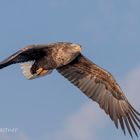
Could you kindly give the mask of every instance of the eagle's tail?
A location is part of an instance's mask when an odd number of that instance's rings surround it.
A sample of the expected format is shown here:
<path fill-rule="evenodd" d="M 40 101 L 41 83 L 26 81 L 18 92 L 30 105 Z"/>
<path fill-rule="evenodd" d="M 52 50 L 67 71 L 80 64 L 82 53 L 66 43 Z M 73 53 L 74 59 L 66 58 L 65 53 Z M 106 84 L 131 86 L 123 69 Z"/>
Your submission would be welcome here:
<path fill-rule="evenodd" d="M 19 64 L 21 65 L 22 72 L 25 77 L 29 80 L 35 79 L 46 75 L 51 73 L 52 71 L 53 70 L 48 70 L 41 68 L 40 68 L 33 74 L 31 73 L 31 69 L 34 63 L 34 61 L 31 61 L 23 63 Z"/>

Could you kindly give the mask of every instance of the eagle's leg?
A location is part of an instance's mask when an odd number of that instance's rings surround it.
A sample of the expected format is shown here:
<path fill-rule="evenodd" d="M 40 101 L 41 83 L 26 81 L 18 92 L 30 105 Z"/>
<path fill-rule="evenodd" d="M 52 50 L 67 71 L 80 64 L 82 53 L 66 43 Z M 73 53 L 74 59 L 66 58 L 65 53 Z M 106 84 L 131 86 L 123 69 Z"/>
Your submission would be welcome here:
<path fill-rule="evenodd" d="M 36 72 L 37 75 L 44 75 L 49 72 L 48 71 L 48 70 L 41 68 L 39 68 Z"/>

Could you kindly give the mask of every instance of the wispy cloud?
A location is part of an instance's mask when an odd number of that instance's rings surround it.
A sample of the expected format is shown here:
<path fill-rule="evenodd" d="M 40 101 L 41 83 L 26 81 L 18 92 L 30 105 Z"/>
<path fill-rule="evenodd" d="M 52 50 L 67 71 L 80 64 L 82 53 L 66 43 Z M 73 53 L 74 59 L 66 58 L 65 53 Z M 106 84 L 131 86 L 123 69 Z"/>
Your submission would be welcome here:
<path fill-rule="evenodd" d="M 123 83 L 124 85 L 126 94 L 129 99 L 130 101 L 131 99 L 131 103 L 138 108 L 139 106 L 139 110 L 140 109 L 139 105 L 140 106 L 139 98 L 140 100 L 140 66 L 138 66 L 138 67 L 127 73 L 123 81 L 124 81 Z"/>
<path fill-rule="evenodd" d="M 93 140 L 93 136 L 94 134 L 94 139 L 96 138 L 96 134 L 94 129 L 95 125 L 97 130 L 101 123 L 102 125 L 106 123 L 105 122 L 102 117 L 103 116 L 104 116 L 97 106 L 98 105 L 93 104 L 92 100 L 91 103 L 89 100 L 89 103 L 85 103 L 80 109 L 80 110 L 71 115 L 69 118 L 68 117 L 64 123 L 64 128 L 62 130 L 58 130 L 54 135 L 53 133 L 51 137 L 48 137 L 54 140 Z M 100 123 L 99 125 L 98 122 L 100 122 Z"/>

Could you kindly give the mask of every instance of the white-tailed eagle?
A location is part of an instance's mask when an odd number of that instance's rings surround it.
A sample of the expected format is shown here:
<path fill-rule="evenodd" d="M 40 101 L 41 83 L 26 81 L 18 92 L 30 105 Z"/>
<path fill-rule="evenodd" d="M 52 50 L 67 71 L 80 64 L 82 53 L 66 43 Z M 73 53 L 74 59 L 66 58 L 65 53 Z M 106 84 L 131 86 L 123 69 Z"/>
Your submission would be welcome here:
<path fill-rule="evenodd" d="M 86 95 L 94 101 L 98 103 L 101 108 L 102 108 L 115 124 L 117 128 L 119 123 L 125 135 L 127 129 L 132 138 L 133 136 L 132 131 L 138 136 L 136 128 L 140 129 L 140 114 L 131 105 L 118 84 L 110 73 L 98 66 L 94 63 L 81 54 L 81 49 L 80 45 L 66 42 L 60 42 L 56 43 L 44 45 L 31 45 L 24 48 L 20 50 L 6 59 L 0 63 L 0 69 L 1 69 L 12 64 L 21 63 L 21 68 L 23 69 L 23 73 L 27 79 L 32 79 L 46 75 L 51 73 L 55 69 L 76 86 Z"/>

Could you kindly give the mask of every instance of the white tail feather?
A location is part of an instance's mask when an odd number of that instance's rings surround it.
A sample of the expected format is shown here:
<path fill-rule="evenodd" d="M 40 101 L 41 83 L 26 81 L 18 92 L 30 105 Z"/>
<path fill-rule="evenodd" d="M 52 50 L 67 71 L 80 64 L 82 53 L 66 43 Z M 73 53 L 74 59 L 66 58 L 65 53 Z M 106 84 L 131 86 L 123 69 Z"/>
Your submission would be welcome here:
<path fill-rule="evenodd" d="M 44 76 L 51 73 L 52 71 L 53 70 L 48 70 L 47 72 L 42 75 L 36 74 L 38 73 L 32 74 L 31 71 L 32 66 L 34 63 L 34 61 L 30 61 L 30 62 L 21 63 L 20 65 L 21 65 L 22 72 L 25 77 L 29 80 L 30 80 Z"/>
<path fill-rule="evenodd" d="M 35 76 L 30 72 L 32 71 L 30 71 L 32 66 L 34 63 L 34 61 L 30 61 L 30 62 L 21 63 L 20 65 L 21 65 L 22 72 L 24 76 L 28 79 L 31 79 Z"/>

